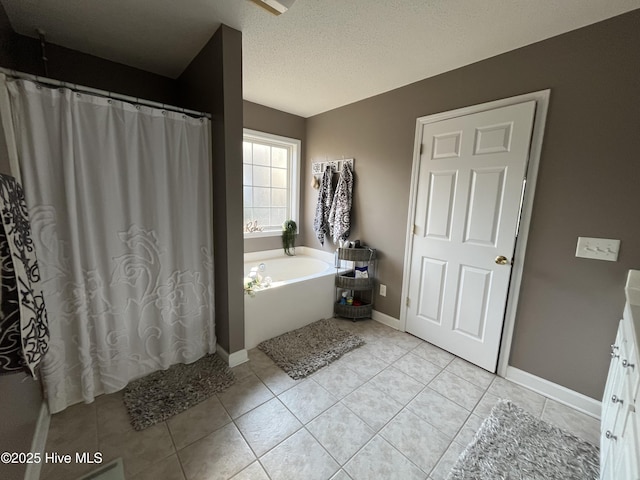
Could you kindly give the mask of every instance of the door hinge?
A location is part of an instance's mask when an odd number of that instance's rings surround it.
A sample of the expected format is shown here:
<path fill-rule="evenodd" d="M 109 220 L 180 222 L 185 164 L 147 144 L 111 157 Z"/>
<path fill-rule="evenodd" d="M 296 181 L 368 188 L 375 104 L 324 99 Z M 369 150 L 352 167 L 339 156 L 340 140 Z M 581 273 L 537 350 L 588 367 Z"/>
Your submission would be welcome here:
<path fill-rule="evenodd" d="M 410 301 L 409 297 L 406 297 L 406 307 L 409 307 L 410 305 Z"/>
<path fill-rule="evenodd" d="M 423 153 L 424 148 L 424 144 L 421 143 L 420 146 L 419 154 L 422 155 Z"/>
<path fill-rule="evenodd" d="M 412 231 L 413 235 L 416 235 L 417 233 L 417 229 L 418 231 L 417 225 L 414 224 L 413 227 Z"/>

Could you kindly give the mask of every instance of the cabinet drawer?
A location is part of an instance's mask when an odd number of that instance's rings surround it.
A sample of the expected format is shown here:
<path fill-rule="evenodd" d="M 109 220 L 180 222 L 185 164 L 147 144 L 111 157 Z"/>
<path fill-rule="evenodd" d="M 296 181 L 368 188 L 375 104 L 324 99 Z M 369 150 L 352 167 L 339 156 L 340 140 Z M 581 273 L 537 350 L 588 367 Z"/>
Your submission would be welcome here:
<path fill-rule="evenodd" d="M 631 343 L 631 347 L 627 361 L 627 366 L 624 368 L 624 359 L 622 360 L 621 365 L 626 371 L 626 380 L 629 385 L 631 399 L 638 404 L 638 397 L 640 382 L 640 372 L 638 362 L 639 358 L 637 349 L 635 345 Z"/>
<path fill-rule="evenodd" d="M 615 457 L 613 468 L 614 475 L 613 478 L 620 480 L 640 480 L 640 462 L 638 445 L 640 445 L 640 440 L 638 428 L 638 416 L 634 409 L 630 408 L 625 411 L 625 418 L 622 425 L 623 433 L 615 442 L 613 459 Z"/>
<path fill-rule="evenodd" d="M 620 436 L 624 414 L 622 413 L 628 404 L 629 393 L 627 385 L 625 371 L 621 365 L 622 359 L 627 355 L 628 347 L 625 338 L 624 322 L 620 321 L 615 341 L 612 347 L 612 354 L 608 376 L 602 401 L 601 430 L 601 438 L 600 443 L 602 468 L 607 464 L 612 468 L 617 448 L 617 440 L 606 437 L 607 431 L 616 438 Z M 609 468 L 608 472 L 613 471 Z"/>
<path fill-rule="evenodd" d="M 611 360 L 603 397 L 602 402 L 601 427 L 602 433 L 612 429 L 619 409 L 619 404 L 614 403 L 612 399 L 614 395 L 618 398 L 622 395 L 623 391 L 622 389 L 623 371 L 620 365 L 621 361 L 620 359 L 624 351 L 623 341 L 624 333 L 621 320 L 615 341 L 612 347 L 613 354 Z"/>

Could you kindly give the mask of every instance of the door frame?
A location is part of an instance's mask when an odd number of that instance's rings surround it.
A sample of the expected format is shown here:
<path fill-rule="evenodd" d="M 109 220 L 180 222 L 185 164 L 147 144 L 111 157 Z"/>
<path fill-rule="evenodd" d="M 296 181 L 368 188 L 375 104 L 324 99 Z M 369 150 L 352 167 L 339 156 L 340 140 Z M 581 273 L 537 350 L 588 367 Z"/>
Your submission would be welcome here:
<path fill-rule="evenodd" d="M 509 286 L 498 359 L 497 374 L 502 377 L 506 376 L 511 349 L 525 256 L 533 205 L 550 95 L 550 89 L 539 91 L 425 116 L 416 119 L 416 126 L 407 226 L 404 261 L 400 319 L 399 327 L 401 331 L 406 331 L 408 295 L 416 208 L 422 137 L 422 127 L 427 124 L 517 104 L 533 100 L 537 102 L 533 126 L 529 156 L 525 175 L 526 185 L 520 215 L 519 229 L 514 251 L 512 272 Z"/>

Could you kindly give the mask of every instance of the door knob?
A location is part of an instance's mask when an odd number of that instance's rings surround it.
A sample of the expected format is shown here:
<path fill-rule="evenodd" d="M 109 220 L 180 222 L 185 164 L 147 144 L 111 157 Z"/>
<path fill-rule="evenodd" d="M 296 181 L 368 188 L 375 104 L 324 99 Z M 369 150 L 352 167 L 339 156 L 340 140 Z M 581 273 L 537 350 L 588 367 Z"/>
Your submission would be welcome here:
<path fill-rule="evenodd" d="M 507 257 L 500 255 L 501 256 L 497 256 L 495 260 L 495 263 L 501 265 L 505 265 L 509 263 L 509 261 L 507 258 Z"/>

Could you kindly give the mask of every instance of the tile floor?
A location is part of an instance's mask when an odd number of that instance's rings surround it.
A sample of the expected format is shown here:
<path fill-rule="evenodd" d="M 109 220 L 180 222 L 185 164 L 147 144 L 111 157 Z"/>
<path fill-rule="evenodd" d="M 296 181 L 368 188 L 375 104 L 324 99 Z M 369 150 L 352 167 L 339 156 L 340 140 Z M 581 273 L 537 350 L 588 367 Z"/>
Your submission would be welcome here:
<path fill-rule="evenodd" d="M 59 453 L 102 452 L 105 461 L 123 457 L 127 480 L 204 480 L 225 479 L 244 480 L 327 479 L 352 480 L 387 479 L 444 479 L 450 468 L 499 398 L 509 398 L 530 412 L 597 444 L 599 425 L 597 420 L 489 373 L 412 336 L 392 329 L 372 320 L 356 322 L 335 319 L 342 327 L 362 336 L 367 344 L 303 380 L 293 381 L 261 351 L 249 351 L 250 362 L 234 368 L 237 382 L 226 391 L 162 423 L 137 433 L 130 426 L 120 393 L 100 397 L 93 403 L 76 405 L 52 417 L 46 451 Z M 41 480 L 71 480 L 93 469 L 91 465 L 43 465 Z"/>

